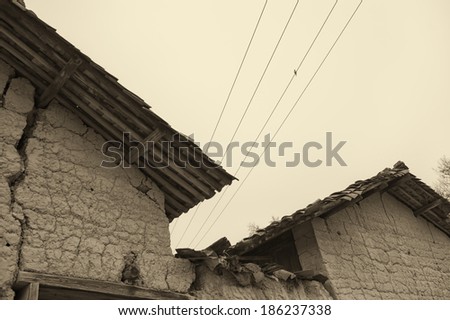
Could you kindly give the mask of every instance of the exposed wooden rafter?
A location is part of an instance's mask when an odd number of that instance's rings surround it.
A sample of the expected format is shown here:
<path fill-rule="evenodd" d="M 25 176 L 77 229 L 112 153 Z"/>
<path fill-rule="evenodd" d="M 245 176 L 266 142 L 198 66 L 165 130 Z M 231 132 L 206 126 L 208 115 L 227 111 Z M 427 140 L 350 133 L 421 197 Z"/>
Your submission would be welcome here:
<path fill-rule="evenodd" d="M 436 199 L 436 200 L 414 211 L 414 215 L 417 217 L 423 214 L 428 211 L 433 209 L 441 204 L 444 201 L 441 199 Z"/>
<path fill-rule="evenodd" d="M 37 104 L 38 108 L 46 107 L 58 94 L 61 89 L 69 78 L 74 74 L 78 67 L 82 64 L 82 60 L 78 57 L 76 57 L 71 59 L 59 73 L 53 81 L 43 92 L 38 99 Z"/>
<path fill-rule="evenodd" d="M 54 99 L 77 114 L 84 122 L 108 140 L 123 141 L 123 132 L 129 132 L 134 141 L 158 141 L 151 150 L 149 166 L 139 169 L 156 182 L 165 195 L 166 201 L 166 212 L 170 220 L 177 217 L 202 201 L 211 197 L 235 179 L 206 155 L 194 143 L 175 130 L 166 122 L 150 110 L 150 106 L 141 99 L 118 83 L 117 79 L 87 57 L 70 43 L 57 34 L 55 30 L 40 20 L 31 11 L 22 11 L 9 0 L 0 0 L 0 57 L 17 70 L 18 74 L 30 80 L 37 90 L 39 107 L 44 107 Z M 170 158 L 168 166 L 155 169 L 154 164 Z M 163 148 L 160 141 L 165 138 L 169 139 L 173 148 Z M 141 163 L 143 159 L 133 152 L 130 159 L 135 163 Z"/>

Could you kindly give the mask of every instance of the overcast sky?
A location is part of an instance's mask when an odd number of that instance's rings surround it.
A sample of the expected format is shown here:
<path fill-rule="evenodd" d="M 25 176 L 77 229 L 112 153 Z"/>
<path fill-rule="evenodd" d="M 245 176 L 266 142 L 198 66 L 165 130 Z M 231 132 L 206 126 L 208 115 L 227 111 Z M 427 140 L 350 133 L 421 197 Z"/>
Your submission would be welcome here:
<path fill-rule="evenodd" d="M 450 154 L 450 0 L 365 0 L 344 34 L 275 139 L 278 144 L 291 141 L 295 150 L 278 157 L 272 152 L 276 167 L 269 167 L 263 163 L 256 167 L 231 203 L 197 247 L 201 249 L 221 237 L 226 235 L 233 244 L 248 235 L 248 223 L 254 223 L 264 228 L 274 218 L 290 214 L 312 202 L 344 188 L 356 180 L 367 178 L 402 159 L 416 175 L 432 186 L 436 178 L 435 167 L 440 157 Z M 72 1 L 50 0 L 26 0 L 26 6 L 92 59 L 118 78 L 123 85 L 149 103 L 155 112 L 181 132 L 194 135 L 201 146 L 208 142 L 264 4 L 264 0 L 163 0 L 82 0 Z M 235 140 L 240 142 L 253 141 L 335 1 L 302 0 L 299 4 Z M 292 0 L 269 0 L 256 35 L 214 140 L 226 145 L 244 111 L 296 2 Z M 359 1 L 355 0 L 341 0 L 280 105 L 264 133 L 274 133 L 314 72 Z M 334 142 L 347 141 L 339 153 L 348 166 L 341 166 L 335 160 L 332 166 L 307 167 L 302 163 L 295 167 L 286 167 L 285 162 L 292 160 L 293 152 L 301 152 L 305 143 L 315 141 L 325 145 L 326 132 L 332 132 Z M 234 193 L 240 182 L 234 182 L 195 241 L 191 241 L 221 195 L 203 202 L 179 247 L 194 247 Z M 194 212 L 195 208 L 180 218 L 172 234 L 172 247 L 176 246 Z M 233 166 L 225 168 L 233 174 L 242 159 L 241 152 L 234 151 Z M 311 151 L 311 160 L 325 160 L 324 149 Z M 238 176 L 242 181 L 249 169 L 241 169 Z"/>

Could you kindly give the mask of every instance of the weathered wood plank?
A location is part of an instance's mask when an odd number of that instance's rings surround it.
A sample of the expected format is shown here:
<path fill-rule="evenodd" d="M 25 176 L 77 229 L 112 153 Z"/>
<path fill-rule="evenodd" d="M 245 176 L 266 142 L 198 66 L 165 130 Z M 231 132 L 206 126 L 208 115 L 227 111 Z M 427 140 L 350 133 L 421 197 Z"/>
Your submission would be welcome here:
<path fill-rule="evenodd" d="M 392 196 L 399 201 L 407 206 L 412 208 L 414 210 L 413 206 L 417 208 L 421 207 L 422 203 L 419 199 L 412 197 L 408 192 L 403 189 L 403 186 L 396 186 L 391 189 L 388 190 L 388 194 Z"/>
<path fill-rule="evenodd" d="M 6 1 L 0 1 L 0 25 L 2 29 L 0 33 L 0 38 L 3 42 L 0 53 L 6 53 L 19 60 L 21 65 L 26 66 L 19 72 L 39 87 L 38 93 L 41 94 L 41 100 L 44 105 L 59 91 L 60 96 L 65 89 L 67 94 L 60 99 L 68 102 L 70 106 L 78 105 L 86 116 L 84 121 L 94 124 L 99 124 L 94 128 L 98 131 L 116 133 L 126 129 L 134 135 L 134 139 L 140 139 L 150 130 L 160 129 L 168 137 L 172 137 L 178 133 L 156 114 L 149 110 L 149 106 L 141 99 L 121 86 L 113 76 L 108 74 L 102 67 L 94 63 L 71 44 L 56 33 L 54 29 L 38 19 L 30 12 L 22 12 Z M 221 190 L 224 184 L 230 184 L 233 178 L 220 168 L 210 170 L 205 166 L 188 166 L 184 168 L 173 166 L 158 172 L 166 183 L 171 185 L 175 191 L 172 195 L 177 199 L 180 192 L 193 201 L 194 205 L 205 198 L 214 195 L 214 190 Z M 59 72 L 73 56 L 79 56 L 84 63 L 67 81 L 54 81 L 57 77 L 64 78 Z M 156 158 L 166 156 L 166 151 L 157 146 L 155 150 Z M 193 150 L 193 143 L 187 142 L 191 149 L 204 160 L 206 156 L 199 149 Z M 186 156 L 188 164 L 194 161 L 191 153 Z M 185 160 L 174 158 L 177 163 Z M 100 124 L 107 124 L 106 128 Z"/>
<path fill-rule="evenodd" d="M 186 210 L 184 211 L 172 208 L 173 203 L 170 203 L 170 204 L 166 202 L 165 204 L 165 208 L 166 214 L 169 220 L 169 222 L 172 222 L 174 219 L 179 217 L 182 213 L 188 211 Z"/>
<path fill-rule="evenodd" d="M 152 169 L 150 168 L 141 168 L 141 170 L 145 172 L 152 179 L 163 189 L 170 193 L 175 197 L 179 199 L 189 205 L 195 205 L 191 198 L 188 197 L 182 192 L 168 183 L 167 178 L 161 176 L 161 174 L 164 174 L 163 170 Z M 99 122 L 103 128 L 107 128 L 107 130 L 114 136 L 112 137 L 119 141 L 121 140 L 117 128 L 114 127 L 104 119 L 101 117 L 94 117 L 93 112 L 90 108 L 87 108 L 83 102 L 78 100 L 75 96 L 70 97 L 80 102 L 78 105 L 80 109 L 87 113 L 90 117 L 95 119 L 95 121 Z M 161 171 L 161 173 L 157 173 L 157 171 Z M 187 187 L 187 183 L 185 183 L 185 187 Z M 163 169 L 166 171 L 169 169 Z"/>
<path fill-rule="evenodd" d="M 70 60 L 54 80 L 45 90 L 41 95 L 38 100 L 37 105 L 39 107 L 45 107 L 53 100 L 69 78 L 75 73 L 78 67 L 82 64 L 82 60 L 76 56 Z"/>
<path fill-rule="evenodd" d="M 9 0 L 2 3 L 0 0 L 0 5 L 4 6 L 1 11 L 6 13 L 1 17 L 4 19 L 15 28 L 19 25 L 24 27 L 27 31 L 27 33 L 31 33 L 43 42 L 46 43 L 61 54 L 66 62 L 73 56 L 81 52 L 66 40 L 61 38 L 55 31 L 55 29 L 51 27 L 41 20 L 37 19 L 33 12 L 21 12 L 8 4 Z"/>
<path fill-rule="evenodd" d="M 18 60 L 18 59 L 0 48 L 0 58 L 7 63 L 12 67 L 21 75 L 25 77 L 32 82 L 33 85 L 38 89 L 43 90 L 46 86 L 41 80 L 32 73 L 29 70 L 26 66 L 24 66 L 22 62 Z"/>
<path fill-rule="evenodd" d="M 17 298 L 19 300 L 39 300 L 39 289 L 40 287 L 39 282 L 33 282 L 26 283 L 23 287 L 18 293 Z"/>
<path fill-rule="evenodd" d="M 159 140 L 163 135 L 163 134 L 159 129 L 155 129 L 157 130 L 152 131 L 148 136 L 141 141 L 142 144 L 144 144 L 144 146 L 147 146 L 147 142 L 149 142 L 151 141 L 155 143 L 159 141 Z M 134 153 L 133 151 L 132 154 L 130 158 L 130 163 L 136 163 L 136 162 L 141 155 L 141 152 L 146 151 L 138 147 L 138 151 L 137 149 Z"/>
<path fill-rule="evenodd" d="M 143 171 L 156 183 L 157 183 L 161 190 L 169 192 L 172 196 L 178 199 L 182 202 L 189 206 L 195 206 L 196 202 L 195 202 L 189 197 L 178 189 L 173 186 L 165 177 L 162 177 L 158 170 L 146 167 L 144 168 L 140 168 L 142 172 Z"/>
<path fill-rule="evenodd" d="M 132 124 L 128 123 L 124 123 L 121 119 L 103 106 L 94 98 L 76 84 L 73 79 L 69 79 L 67 82 L 68 85 L 62 88 L 61 92 L 65 94 L 73 101 L 77 102 L 77 105 L 83 104 L 90 107 L 98 113 L 98 117 L 102 117 L 112 124 L 114 124 L 122 132 L 129 132 L 133 137 L 137 139 L 142 139 L 141 135 L 132 128 Z M 120 135 L 121 140 L 123 135 Z"/>
<path fill-rule="evenodd" d="M 87 83 L 96 83 L 96 87 L 99 91 L 102 94 L 109 99 L 114 100 L 116 104 L 121 106 L 126 110 L 131 112 L 135 117 L 150 120 L 151 114 L 144 112 L 151 107 L 141 100 L 143 99 L 134 99 L 124 93 L 125 88 L 109 76 L 105 76 L 106 72 L 101 70 L 99 66 L 91 62 L 91 67 L 87 69 L 81 74 L 77 75 L 81 80 Z M 155 118 L 151 119 L 155 124 Z M 161 123 L 166 125 L 168 123 Z"/>
<path fill-rule="evenodd" d="M 205 156 L 200 148 L 181 136 L 182 135 L 178 135 L 178 140 L 174 136 L 171 141 L 172 145 L 176 148 L 180 158 L 180 160 L 190 164 L 194 167 L 198 168 L 202 168 L 202 170 L 196 170 L 196 172 L 205 182 L 205 183 L 210 185 L 214 188 L 219 191 L 223 188 L 224 182 L 220 179 L 224 179 L 220 175 L 215 172 L 214 168 L 219 166 Z M 229 184 L 236 178 L 232 177 L 234 178 L 229 178 L 225 184 Z M 210 165 L 204 165 L 206 160 Z M 201 158 L 201 161 L 196 160 Z"/>
<path fill-rule="evenodd" d="M 24 42 L 24 40 L 16 36 L 10 28 L 6 24 L 4 21 L 0 20 L 0 30 L 2 35 L 6 38 L 12 43 L 26 53 L 33 57 L 33 62 L 38 65 L 47 69 L 54 67 L 50 65 L 50 59 L 44 57 L 32 48 L 29 44 Z"/>
<path fill-rule="evenodd" d="M 208 174 L 205 170 L 198 168 L 203 168 L 202 163 L 194 161 L 186 155 L 186 147 L 180 146 L 174 139 L 170 139 L 171 144 L 175 150 L 161 150 L 161 152 L 165 151 L 164 155 L 168 156 L 170 155 L 179 166 L 186 164 L 184 169 L 197 180 L 204 185 L 209 188 L 214 189 L 221 190 L 222 185 Z M 175 153 L 176 151 L 176 157 Z"/>
<path fill-rule="evenodd" d="M 24 0 L 20 1 L 22 0 L 11 0 L 13 4 L 20 8 L 23 11 L 27 11 L 27 10 L 23 1 Z"/>
<path fill-rule="evenodd" d="M 141 168 L 146 174 L 160 186 L 160 188 L 172 194 L 174 197 L 179 199 L 186 204 L 192 206 L 196 204 L 185 194 L 175 187 L 168 183 L 167 178 L 162 177 L 161 174 L 163 174 L 162 170 L 157 170 L 148 168 Z M 80 109 L 97 122 L 104 128 L 112 134 L 112 138 L 116 139 L 119 141 L 123 138 L 118 136 L 120 135 L 118 129 L 114 127 L 104 119 L 101 117 L 96 116 L 90 108 L 86 107 L 86 105 L 75 96 L 64 90 L 63 95 L 69 94 L 69 99 L 76 102 Z M 161 171 L 161 173 L 156 172 Z"/>
<path fill-rule="evenodd" d="M 138 116 L 128 110 L 131 109 L 137 109 L 136 106 L 130 105 L 125 105 L 120 103 L 116 100 L 109 94 L 103 90 L 100 86 L 101 80 L 95 82 L 88 78 L 89 77 L 84 76 L 84 72 L 86 72 L 86 67 L 83 72 L 78 72 L 73 76 L 73 80 L 81 87 L 87 92 L 88 92 L 103 104 L 108 105 L 110 109 L 114 110 L 121 118 L 125 119 L 130 122 L 134 123 L 136 127 L 141 129 L 145 129 L 144 132 L 146 132 L 150 129 L 156 129 L 156 124 L 150 121 L 149 119 L 142 115 Z M 110 90 L 112 91 L 115 89 L 111 88 Z"/>
<path fill-rule="evenodd" d="M 153 153 L 148 153 L 147 158 L 147 163 L 149 164 L 157 170 L 161 170 L 166 176 L 186 189 L 187 192 L 194 196 L 197 200 L 202 201 L 207 197 L 211 197 L 215 192 L 211 189 L 206 187 L 195 179 L 192 175 L 188 174 L 185 170 L 173 162 L 172 158 L 163 157 L 160 152 L 158 152 L 157 148 L 153 148 Z M 158 164 L 164 164 L 163 167 L 159 168 Z M 200 193 L 197 189 L 201 190 Z M 166 165 L 168 167 L 164 167 Z"/>
<path fill-rule="evenodd" d="M 21 283 L 29 284 L 38 282 L 40 285 L 48 287 L 69 289 L 106 294 L 113 296 L 120 296 L 132 298 L 155 300 L 190 300 L 189 296 L 183 294 L 166 291 L 161 291 L 152 289 L 105 281 L 69 277 L 20 271 L 16 282 Z"/>
<path fill-rule="evenodd" d="M 0 47 L 4 50 L 8 52 L 18 59 L 18 60 L 42 78 L 49 83 L 51 83 L 52 78 L 41 68 L 40 68 L 35 65 L 29 65 L 29 58 L 24 55 L 24 54 L 14 47 L 2 39 L 0 37 Z"/>
<path fill-rule="evenodd" d="M 442 197 L 432 202 L 414 211 L 414 216 L 418 217 L 419 216 L 432 209 L 440 205 L 443 201 Z"/>

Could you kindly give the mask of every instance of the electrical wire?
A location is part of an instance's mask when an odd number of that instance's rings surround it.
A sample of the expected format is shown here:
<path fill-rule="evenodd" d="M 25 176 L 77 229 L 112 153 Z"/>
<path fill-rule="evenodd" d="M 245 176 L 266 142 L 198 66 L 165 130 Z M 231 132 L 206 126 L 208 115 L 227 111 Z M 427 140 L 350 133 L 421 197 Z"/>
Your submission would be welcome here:
<path fill-rule="evenodd" d="M 244 111 L 242 115 L 228 144 L 224 154 L 220 161 L 222 162 L 228 152 L 230 144 L 232 143 L 238 131 L 241 126 L 243 121 L 260 86 L 272 61 L 284 35 L 287 29 L 296 10 L 300 0 L 297 0 L 295 5 L 283 30 L 273 51 L 269 60 L 268 61 L 262 74 Z"/>
<path fill-rule="evenodd" d="M 299 0 L 297 0 L 295 6 L 294 6 L 288 19 L 278 40 L 276 45 L 269 59 L 254 91 L 245 109 L 243 114 L 240 119 L 236 128 L 228 144 L 225 152 L 220 161 L 222 162 L 226 155 L 229 149 L 231 143 L 235 137 L 243 121 L 258 90 L 272 61 L 279 46 L 290 23 L 299 3 Z M 214 211 L 218 204 L 228 189 L 228 185 L 225 190 L 223 190 L 221 195 L 218 201 L 213 208 Z M 212 213 L 210 213 L 203 223 L 201 227 L 199 232 L 202 230 Z M 198 232 L 192 240 L 189 245 L 189 247 L 198 235 Z"/>
<path fill-rule="evenodd" d="M 175 229 L 177 224 L 179 220 L 178 218 L 177 218 L 172 227 L 170 231 L 170 234 L 172 234 Z"/>
<path fill-rule="evenodd" d="M 187 231 L 192 223 L 192 222 L 198 211 L 201 205 L 201 204 L 202 203 L 198 204 L 196 209 L 194 213 L 191 216 L 191 220 L 190 218 L 189 222 L 182 235 L 178 242 L 177 241 L 176 247 L 178 247 L 183 239 Z"/>
<path fill-rule="evenodd" d="M 270 142 L 273 141 L 293 111 L 315 77 L 321 68 L 347 27 L 362 4 L 363 0 L 361 0 L 357 7 L 348 20 L 336 39 L 331 47 L 318 67 L 305 87 L 301 93 L 276 131 Z M 234 193 L 225 206 L 202 237 L 197 243 L 194 248 L 198 246 L 219 219 L 232 201 L 235 197 L 256 166 L 253 166 L 250 170 Z M 266 152 L 270 144 L 270 143 L 268 145 L 259 156 L 259 160 L 262 155 Z"/>
<path fill-rule="evenodd" d="M 295 77 L 297 77 L 297 72 L 299 71 L 310 52 L 316 41 L 320 35 L 329 18 L 333 12 L 339 0 L 335 0 L 334 4 L 328 13 L 326 17 L 316 35 L 310 45 L 307 51 L 304 55 L 296 69 L 295 68 L 296 74 L 292 75 L 284 90 L 282 94 L 261 128 L 257 136 L 252 140 L 257 142 L 259 138 L 274 114 L 278 108 L 280 103 L 284 97 Z M 241 163 L 234 175 L 236 176 L 242 166 L 242 162 L 245 162 L 249 154 L 253 150 L 254 145 L 252 145 L 246 154 L 244 158 Z"/>
<path fill-rule="evenodd" d="M 308 49 L 302 58 L 299 64 L 295 70 L 298 71 L 302 66 L 306 58 L 309 54 L 317 39 L 321 33 L 328 20 L 335 8 L 339 0 L 336 0 L 334 4 L 328 13 L 320 28 L 316 34 L 310 45 Z M 263 125 L 255 139 L 252 141 L 257 141 L 271 119 L 294 79 L 296 76 L 294 73 L 291 77 L 282 94 Z M 215 210 L 221 201 L 227 191 L 229 186 L 228 186 L 222 191 L 221 195 L 216 202 L 214 206 L 205 220 L 197 233 L 194 237 L 189 245 L 190 246 L 194 241 L 209 220 Z M 239 172 L 242 166 L 242 163 L 246 160 L 254 145 L 252 145 L 245 155 L 244 159 L 241 164 L 233 175 L 236 176 Z"/>
<path fill-rule="evenodd" d="M 259 16 L 251 37 L 248 44 L 245 52 L 240 64 L 237 72 L 230 89 L 224 104 L 209 141 L 210 144 L 214 137 L 218 127 L 220 123 L 229 100 L 234 89 L 236 83 L 241 71 L 243 65 L 245 61 L 250 48 L 264 13 L 268 2 L 268 0 L 266 0 L 262 9 Z M 197 207 L 194 213 L 192 214 L 188 224 L 176 246 L 177 247 L 183 239 L 185 235 L 187 230 L 191 224 L 195 217 L 201 205 L 201 202 Z M 171 232 L 172 234 L 175 230 L 177 223 L 179 219 L 178 218 L 176 222 L 175 222 Z"/>
<path fill-rule="evenodd" d="M 258 19 L 257 23 L 254 29 L 253 33 L 249 42 L 242 60 L 239 67 L 236 75 L 233 82 L 224 104 L 212 134 L 210 139 L 210 143 L 213 139 L 215 134 L 223 115 L 226 108 L 229 100 L 234 88 L 241 71 L 243 65 L 248 53 L 259 25 L 267 4 L 269 0 L 266 0 L 263 7 Z"/>

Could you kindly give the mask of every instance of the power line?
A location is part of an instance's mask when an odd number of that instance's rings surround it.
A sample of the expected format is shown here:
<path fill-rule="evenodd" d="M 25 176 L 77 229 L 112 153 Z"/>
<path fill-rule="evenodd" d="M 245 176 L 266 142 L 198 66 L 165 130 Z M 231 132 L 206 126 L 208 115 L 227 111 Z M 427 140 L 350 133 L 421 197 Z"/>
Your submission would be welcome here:
<path fill-rule="evenodd" d="M 328 57 L 338 41 L 351 21 L 361 5 L 363 0 L 360 1 L 360 2 L 343 28 L 322 61 L 305 87 L 294 104 L 293 105 L 286 116 L 283 120 L 278 128 L 275 133 L 270 142 L 272 142 L 275 138 L 291 114 L 302 97 L 317 74 Z M 195 246 L 196 248 L 199 244 L 209 232 L 227 208 L 239 191 L 252 172 L 255 166 L 250 169 L 250 170 L 241 183 L 238 188 L 234 193 L 225 206 L 203 236 L 197 243 Z M 259 160 L 262 155 L 266 152 L 270 144 L 269 144 L 263 151 L 259 156 Z"/>
<path fill-rule="evenodd" d="M 326 17 L 316 35 L 310 45 L 308 49 L 302 58 L 298 66 L 295 70 L 298 71 L 302 66 L 306 58 L 309 54 L 317 39 L 321 33 L 324 27 L 335 8 L 339 0 L 336 0 L 334 4 Z M 259 132 L 257 136 L 253 141 L 257 141 L 280 104 L 291 84 L 296 76 L 295 73 L 290 79 L 283 92 Z M 189 245 L 190 246 L 197 237 L 219 204 L 224 196 L 224 195 L 228 189 L 228 185 L 227 188 L 224 190 L 207 217 L 203 223 L 201 227 Z M 254 146 L 253 144 L 246 154 L 241 164 L 247 159 L 248 155 L 251 151 Z M 240 170 L 242 166 L 239 166 L 236 171 L 233 175 L 236 176 Z"/>
<path fill-rule="evenodd" d="M 226 189 L 222 191 L 220 196 L 212 209 L 207 217 L 203 222 L 199 230 L 192 239 L 188 246 L 189 248 L 203 229 L 207 222 L 218 205 L 221 201 L 229 187 L 230 186 L 226 186 Z"/>
<path fill-rule="evenodd" d="M 243 57 L 240 64 L 237 72 L 230 89 L 218 119 L 212 133 L 209 143 L 213 140 L 215 134 L 220 123 L 229 100 L 233 91 L 238 78 L 240 74 L 241 70 L 246 58 L 258 28 L 263 15 L 267 6 L 268 0 L 266 0 L 259 16 L 251 37 Z M 189 228 L 201 205 L 201 202 L 197 207 L 194 213 L 192 214 L 187 227 L 183 233 L 181 237 L 176 246 L 178 246 L 184 237 L 188 228 Z M 172 234 L 175 230 L 176 226 L 179 219 L 178 218 L 176 222 L 175 222 L 171 232 Z"/>
<path fill-rule="evenodd" d="M 176 226 L 179 220 L 178 218 L 177 218 L 173 225 L 171 230 L 170 231 L 171 235 L 175 229 Z"/>
<path fill-rule="evenodd" d="M 236 135 L 244 119 L 255 96 L 264 78 L 266 73 L 281 42 L 295 12 L 298 6 L 299 0 L 297 0 L 285 25 L 282 32 L 272 53 L 270 58 L 267 63 L 263 72 L 253 93 L 251 98 L 248 103 L 244 112 L 228 144 L 225 152 L 220 161 L 222 162 L 228 151 L 230 143 L 232 142 Z M 208 216 L 204 221 L 201 227 L 188 246 L 190 246 L 204 227 L 206 223 L 222 198 L 228 189 L 228 185 L 225 190 L 223 190 L 221 195 L 219 199 Z"/>
<path fill-rule="evenodd" d="M 245 117 L 255 96 L 260 86 L 271 63 L 274 56 L 283 37 L 286 31 L 295 12 L 299 2 L 299 0 L 297 0 L 295 5 L 283 30 L 274 49 L 268 62 L 266 65 L 264 70 L 252 95 L 238 124 L 228 144 L 224 154 L 221 159 L 220 161 L 222 162 L 226 155 L 229 149 L 229 147 L 231 143 L 235 137 Z"/>
<path fill-rule="evenodd" d="M 202 204 L 199 204 L 196 209 L 194 213 L 191 215 L 191 219 L 190 219 L 188 224 L 186 228 L 185 228 L 183 233 L 181 237 L 178 242 L 177 241 L 176 247 L 178 247 L 184 237 L 192 222 L 194 217 L 198 211 L 201 205 Z"/>
<path fill-rule="evenodd" d="M 237 72 L 225 102 L 223 106 L 220 114 L 212 134 L 210 139 L 210 143 L 213 139 L 215 134 L 227 105 L 234 88 L 234 87 L 239 76 L 243 65 L 248 53 L 253 40 L 259 25 L 267 4 L 269 0 L 266 0 L 263 7 L 258 19 L 257 23 L 255 27 L 252 35 L 247 47 L 244 55 Z"/>
<path fill-rule="evenodd" d="M 305 60 L 309 54 L 316 41 L 321 33 L 329 18 L 333 12 L 339 0 L 336 0 L 334 4 L 328 13 L 320 28 L 317 33 L 299 64 L 295 70 L 296 72 L 291 77 L 282 94 L 263 125 L 255 139 L 252 141 L 257 141 L 271 119 L 272 117 L 293 81 L 296 76 L 298 71 L 302 66 Z M 254 146 L 253 144 L 246 154 L 243 161 L 241 163 L 245 161 L 250 153 Z M 237 174 L 242 166 L 239 166 L 237 170 L 234 175 L 238 175 Z"/>

